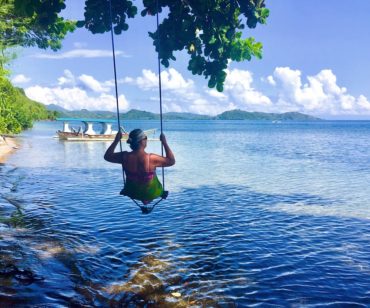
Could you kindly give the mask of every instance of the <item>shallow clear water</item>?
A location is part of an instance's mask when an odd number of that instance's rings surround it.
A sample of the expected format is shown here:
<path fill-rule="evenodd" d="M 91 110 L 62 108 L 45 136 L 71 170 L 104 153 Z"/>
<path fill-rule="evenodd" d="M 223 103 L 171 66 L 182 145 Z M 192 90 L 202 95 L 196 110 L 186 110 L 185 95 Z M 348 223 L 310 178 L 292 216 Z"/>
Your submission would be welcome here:
<path fill-rule="evenodd" d="M 118 194 L 123 184 L 120 166 L 107 163 L 101 157 L 109 144 L 102 142 L 93 143 L 63 142 L 52 138 L 59 123 L 37 123 L 34 128 L 22 135 L 20 148 L 0 170 L 1 183 L 0 216 L 12 215 L 18 219 L 11 224 L 1 224 L 0 264 L 14 263 L 21 269 L 29 269 L 41 279 L 26 281 L 10 276 L 0 275 L 0 301 L 5 305 L 41 304 L 87 306 L 154 305 L 174 307 L 203 306 L 319 306 L 327 304 L 334 306 L 352 305 L 365 307 L 370 305 L 370 171 L 370 122 L 340 122 L 280 123 L 237 121 L 165 121 L 167 139 L 176 156 L 176 165 L 166 170 L 166 187 L 170 192 L 169 198 L 158 205 L 150 215 L 143 215 L 133 203 Z M 126 124 L 126 129 L 159 127 L 159 123 L 131 121 Z M 159 142 L 154 141 L 149 144 L 149 151 L 160 153 Z"/>

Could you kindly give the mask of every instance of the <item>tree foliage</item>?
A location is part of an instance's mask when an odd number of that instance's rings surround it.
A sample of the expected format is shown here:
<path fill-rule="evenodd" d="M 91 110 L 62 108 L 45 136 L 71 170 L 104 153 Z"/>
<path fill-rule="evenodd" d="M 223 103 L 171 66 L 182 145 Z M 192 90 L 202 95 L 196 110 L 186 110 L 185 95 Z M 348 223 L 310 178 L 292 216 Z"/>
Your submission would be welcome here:
<path fill-rule="evenodd" d="M 75 29 L 75 22 L 66 20 L 57 15 L 65 8 L 64 0 L 0 0 L 0 49 L 4 50 L 11 47 L 18 46 L 30 47 L 31 46 L 36 46 L 43 49 L 50 48 L 55 51 L 61 48 L 61 43 L 67 33 Z"/>
<path fill-rule="evenodd" d="M 48 111 L 44 105 L 31 100 L 26 97 L 23 90 L 12 86 L 5 76 L 0 76 L 0 134 L 9 133 L 18 133 L 25 129 L 31 128 L 35 120 L 56 119 L 56 113 Z"/>
<path fill-rule="evenodd" d="M 243 38 L 244 27 L 255 28 L 258 23 L 265 24 L 270 11 L 265 7 L 264 0 L 143 0 L 142 17 L 153 16 L 158 12 L 162 20 L 157 30 L 149 33 L 162 64 L 167 68 L 172 60 L 176 60 L 175 52 L 185 50 L 189 56 L 188 69 L 194 74 L 202 75 L 209 79 L 208 83 L 209 87 L 216 87 L 218 91 L 222 91 L 226 75 L 226 68 L 230 60 L 237 61 L 251 60 L 253 57 L 262 58 L 262 44 L 255 41 L 253 37 Z M 53 118 L 55 114 L 48 113 L 43 105 L 31 101 L 25 97 L 21 90 L 13 87 L 6 77 L 7 72 L 3 64 L 14 58 L 10 48 L 21 46 L 25 47 L 36 46 L 43 49 L 50 48 L 55 51 L 61 48 L 61 43 L 67 33 L 73 31 L 77 25 L 86 28 L 93 33 L 102 33 L 110 31 L 112 21 L 114 33 L 119 34 L 130 29 L 126 19 L 135 17 L 138 13 L 138 8 L 129 0 L 85 0 L 85 19 L 78 22 L 64 20 L 59 14 L 65 7 L 65 0 L 0 0 L 0 133 L 18 132 L 23 129 L 31 127 L 34 120 Z"/>
<path fill-rule="evenodd" d="M 249 60 L 253 57 L 262 58 L 262 44 L 255 41 L 253 37 L 243 38 L 243 31 L 246 27 L 255 28 L 258 23 L 265 24 L 270 11 L 265 7 L 264 0 L 143 0 L 142 16 L 152 16 L 159 12 L 162 20 L 157 30 L 149 34 L 164 66 L 168 67 L 171 60 L 176 60 L 174 53 L 178 51 L 186 50 L 189 55 L 188 69 L 194 74 L 202 75 L 209 79 L 208 85 L 222 92 L 226 74 L 226 68 L 230 60 L 237 61 Z M 22 18 L 23 26 L 19 27 L 17 18 L 12 21 L 15 25 L 7 36 L 18 42 L 23 46 L 32 46 L 36 45 L 42 48 L 50 47 L 54 50 L 60 48 L 60 41 L 68 31 L 73 30 L 73 23 L 68 23 L 57 15 L 65 7 L 64 0 L 0 0 L 10 3 L 14 2 L 16 16 Z M 103 33 L 111 30 L 111 15 L 115 33 L 119 34 L 129 29 L 128 19 L 136 17 L 138 13 L 138 9 L 131 0 L 85 0 L 85 18 L 77 23 L 78 27 L 85 27 L 93 33 Z"/>
<path fill-rule="evenodd" d="M 241 37 L 244 27 L 255 28 L 258 23 L 265 24 L 270 11 L 265 7 L 264 0 L 143 0 L 144 9 L 140 12 L 142 16 L 154 15 L 158 12 L 167 13 L 156 31 L 149 34 L 164 66 L 168 67 L 171 60 L 176 60 L 174 53 L 185 49 L 190 57 L 188 65 L 188 69 L 194 74 L 202 75 L 209 79 L 208 87 L 216 87 L 218 91 L 222 91 L 226 75 L 225 71 L 229 60 L 238 61 L 251 60 L 252 56 L 262 58 L 262 44 L 250 37 L 245 39 Z M 85 0 L 85 20 L 78 22 L 78 26 L 84 26 L 93 33 L 102 33 L 111 29 L 109 1 L 97 0 Z M 137 7 L 129 0 L 111 0 L 112 12 L 112 18 L 115 33 L 118 34 L 129 29 L 127 19 L 135 17 L 137 13 Z"/>
<path fill-rule="evenodd" d="M 44 105 L 30 100 L 25 95 L 22 89 L 14 88 L 7 78 L 9 72 L 5 67 L 8 62 L 15 58 L 14 48 L 20 46 L 27 47 L 32 46 L 36 46 L 43 49 L 50 48 L 55 51 L 61 48 L 61 42 L 67 33 L 74 30 L 76 22 L 70 21 L 66 21 L 57 15 L 65 8 L 64 0 L 0 0 L 0 133 L 18 133 L 22 130 L 32 127 L 33 121 L 44 119 L 55 118 L 55 114 L 47 111 Z"/>

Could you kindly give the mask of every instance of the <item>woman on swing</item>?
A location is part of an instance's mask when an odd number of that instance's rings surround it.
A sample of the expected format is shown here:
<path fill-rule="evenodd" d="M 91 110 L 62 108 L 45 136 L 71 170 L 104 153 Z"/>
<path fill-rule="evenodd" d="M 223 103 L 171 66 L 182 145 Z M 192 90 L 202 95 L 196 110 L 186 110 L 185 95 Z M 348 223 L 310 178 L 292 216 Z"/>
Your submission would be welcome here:
<path fill-rule="evenodd" d="M 127 142 L 132 150 L 131 152 L 124 151 L 115 153 L 114 150 L 122 137 L 122 133 L 118 132 L 113 142 L 108 148 L 104 156 L 105 160 L 112 163 L 122 164 L 126 177 L 125 185 L 121 192 L 121 194 L 140 201 L 145 205 L 157 198 L 163 196 L 164 192 L 162 184 L 159 181 L 155 171 L 157 167 L 168 167 L 175 164 L 175 158 L 173 153 L 168 145 L 164 134 L 160 134 L 160 141 L 161 141 L 165 151 L 165 157 L 150 153 L 151 154 L 146 153 L 145 149 L 147 145 L 147 137 L 141 129 L 135 129 L 130 132 Z"/>

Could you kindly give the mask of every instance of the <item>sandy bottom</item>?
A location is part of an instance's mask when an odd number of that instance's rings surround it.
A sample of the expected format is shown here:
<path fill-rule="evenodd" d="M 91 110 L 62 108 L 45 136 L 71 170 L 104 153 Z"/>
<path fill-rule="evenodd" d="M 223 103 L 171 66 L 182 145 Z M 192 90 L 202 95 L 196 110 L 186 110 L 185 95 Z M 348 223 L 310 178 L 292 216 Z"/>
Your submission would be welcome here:
<path fill-rule="evenodd" d="M 0 136 L 0 163 L 4 163 L 9 155 L 17 149 L 18 149 L 18 145 L 15 138 L 11 137 L 8 137 Z"/>

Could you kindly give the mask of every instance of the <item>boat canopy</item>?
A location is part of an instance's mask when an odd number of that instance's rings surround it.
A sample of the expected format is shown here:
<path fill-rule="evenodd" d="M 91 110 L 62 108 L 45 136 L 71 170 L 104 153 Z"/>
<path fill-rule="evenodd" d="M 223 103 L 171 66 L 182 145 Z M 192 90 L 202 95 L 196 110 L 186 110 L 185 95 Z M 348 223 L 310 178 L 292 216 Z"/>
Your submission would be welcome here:
<path fill-rule="evenodd" d="M 103 123 L 115 123 L 118 121 L 114 119 L 102 119 L 84 118 L 58 118 L 55 120 L 59 121 L 70 122 L 86 122 Z"/>
<path fill-rule="evenodd" d="M 73 131 L 73 128 L 70 128 L 69 125 L 70 122 L 82 122 L 86 128 L 82 129 L 84 134 L 96 135 L 96 133 L 93 128 L 93 124 L 95 123 L 99 123 L 103 126 L 99 134 L 106 135 L 117 133 L 117 132 L 112 130 L 112 124 L 116 123 L 116 120 L 112 119 L 101 119 L 81 118 L 58 118 L 55 120 L 64 122 L 63 123 L 63 132 L 69 132 Z"/>

